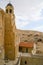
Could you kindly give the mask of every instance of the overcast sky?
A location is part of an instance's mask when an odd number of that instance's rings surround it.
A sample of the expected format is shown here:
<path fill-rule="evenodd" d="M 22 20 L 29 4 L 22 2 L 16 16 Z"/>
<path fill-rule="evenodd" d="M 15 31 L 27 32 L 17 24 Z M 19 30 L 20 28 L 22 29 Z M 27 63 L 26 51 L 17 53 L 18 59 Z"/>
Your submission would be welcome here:
<path fill-rule="evenodd" d="M 16 24 L 16 27 L 19 29 L 32 30 L 40 31 L 43 32 L 43 0 L 11 0 L 11 2 L 14 7 L 14 11 L 16 18 L 16 22 L 15 20 Z M 0 8 L 6 9 L 5 8 L 5 7 L 9 2 L 9 0 L 0 0 Z"/>

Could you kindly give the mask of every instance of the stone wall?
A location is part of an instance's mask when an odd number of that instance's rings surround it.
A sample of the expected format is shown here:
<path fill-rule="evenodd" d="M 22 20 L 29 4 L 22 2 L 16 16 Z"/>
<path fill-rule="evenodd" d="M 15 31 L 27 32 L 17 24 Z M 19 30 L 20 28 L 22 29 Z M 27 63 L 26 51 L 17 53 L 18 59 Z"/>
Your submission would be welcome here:
<path fill-rule="evenodd" d="M 35 57 L 21 57 L 21 64 L 19 65 L 43 65 L 43 57 L 39 56 L 40 57 L 36 56 L 33 56 Z"/>
<path fill-rule="evenodd" d="M 4 59 L 4 23 L 5 19 L 4 16 L 5 14 L 3 10 L 1 8 L 0 11 L 0 59 Z"/>

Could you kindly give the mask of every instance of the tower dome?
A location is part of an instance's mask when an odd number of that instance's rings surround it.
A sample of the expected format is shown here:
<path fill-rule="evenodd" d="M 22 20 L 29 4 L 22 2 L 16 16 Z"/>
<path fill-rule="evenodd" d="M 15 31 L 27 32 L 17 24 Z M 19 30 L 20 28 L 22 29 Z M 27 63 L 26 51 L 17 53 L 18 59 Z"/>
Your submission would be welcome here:
<path fill-rule="evenodd" d="M 8 3 L 7 6 L 9 6 L 13 7 L 14 6 L 10 3 Z"/>
<path fill-rule="evenodd" d="M 14 15 L 14 8 L 12 4 L 10 3 L 8 3 L 6 7 L 6 13 L 8 13 L 12 14 L 13 13 Z"/>

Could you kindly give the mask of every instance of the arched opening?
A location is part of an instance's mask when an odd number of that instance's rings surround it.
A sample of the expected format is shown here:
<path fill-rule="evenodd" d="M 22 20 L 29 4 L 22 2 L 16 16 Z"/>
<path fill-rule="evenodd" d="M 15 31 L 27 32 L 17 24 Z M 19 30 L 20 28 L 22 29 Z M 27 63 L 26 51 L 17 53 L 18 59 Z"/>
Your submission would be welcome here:
<path fill-rule="evenodd" d="M 10 9 L 10 13 L 12 13 L 12 9 Z"/>

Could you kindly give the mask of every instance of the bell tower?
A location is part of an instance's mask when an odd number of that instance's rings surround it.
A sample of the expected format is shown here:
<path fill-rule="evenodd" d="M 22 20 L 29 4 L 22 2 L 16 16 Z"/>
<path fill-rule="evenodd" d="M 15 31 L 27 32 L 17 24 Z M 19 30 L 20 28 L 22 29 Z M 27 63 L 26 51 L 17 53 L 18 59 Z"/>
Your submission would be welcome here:
<path fill-rule="evenodd" d="M 15 46 L 16 46 L 15 43 L 15 29 L 16 31 L 15 21 L 14 8 L 11 3 L 8 3 L 6 7 L 6 8 L 5 12 L 6 10 L 5 17 L 5 31 L 4 42 L 5 54 L 5 59 L 15 60 L 16 55 L 15 52 L 16 51 Z"/>
<path fill-rule="evenodd" d="M 13 14 L 14 14 L 14 8 L 11 3 L 7 3 L 9 4 L 6 6 L 6 13 Z"/>

